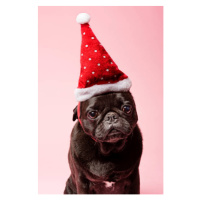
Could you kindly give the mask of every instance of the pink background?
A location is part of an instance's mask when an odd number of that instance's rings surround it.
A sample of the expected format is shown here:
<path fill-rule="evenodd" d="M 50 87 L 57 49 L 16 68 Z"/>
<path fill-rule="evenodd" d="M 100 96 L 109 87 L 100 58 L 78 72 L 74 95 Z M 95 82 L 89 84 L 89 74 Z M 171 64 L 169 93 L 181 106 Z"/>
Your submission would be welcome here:
<path fill-rule="evenodd" d="M 39 7 L 39 20 L 38 47 L 39 69 L 38 77 L 39 103 L 39 108 L 38 162 L 38 190 L 39 194 L 62 194 L 65 186 L 65 183 L 70 173 L 67 158 L 70 134 L 74 123 L 72 120 L 72 110 L 77 104 L 74 95 L 74 90 L 77 86 L 78 82 L 80 67 L 80 50 L 81 40 L 80 27 L 75 20 L 78 13 L 83 12 L 88 12 L 91 16 L 90 26 L 99 40 L 122 71 L 126 73 L 132 81 L 133 85 L 131 91 L 135 99 L 139 118 L 139 125 L 142 131 L 144 148 L 140 166 L 141 188 L 141 194 L 163 194 L 163 7 Z"/>

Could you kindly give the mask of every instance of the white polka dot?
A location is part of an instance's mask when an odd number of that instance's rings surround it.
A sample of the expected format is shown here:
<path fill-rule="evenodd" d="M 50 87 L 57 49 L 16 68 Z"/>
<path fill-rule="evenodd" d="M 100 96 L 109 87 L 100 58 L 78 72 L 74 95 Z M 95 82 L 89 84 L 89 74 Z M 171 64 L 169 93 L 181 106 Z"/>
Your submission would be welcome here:
<path fill-rule="evenodd" d="M 82 75 L 81 76 L 82 78 Z"/>
<path fill-rule="evenodd" d="M 94 39 L 94 37 L 91 37 L 91 39 Z"/>
<path fill-rule="evenodd" d="M 89 83 L 89 80 L 86 81 Z"/>
<path fill-rule="evenodd" d="M 83 56 L 83 53 L 80 55 Z"/>
<path fill-rule="evenodd" d="M 106 56 L 103 56 L 103 58 L 106 58 Z"/>
<path fill-rule="evenodd" d="M 95 72 L 92 72 L 93 75 Z"/>
<path fill-rule="evenodd" d="M 100 63 L 99 63 L 96 65 L 100 66 Z"/>
<path fill-rule="evenodd" d="M 85 32 L 82 34 L 85 35 Z"/>
<path fill-rule="evenodd" d="M 109 71 L 109 69 L 106 69 L 106 71 Z"/>
<path fill-rule="evenodd" d="M 88 47 L 88 45 L 85 45 L 85 47 Z"/>
<path fill-rule="evenodd" d="M 88 59 L 91 60 L 91 58 Z"/>
<path fill-rule="evenodd" d="M 85 65 L 84 68 L 85 69 L 86 69 Z"/>
<path fill-rule="evenodd" d="M 108 83 L 110 83 L 109 81 Z"/>
<path fill-rule="evenodd" d="M 97 52 L 97 50 L 94 50 L 94 52 Z"/>
<path fill-rule="evenodd" d="M 113 62 L 110 62 L 110 64 L 113 64 Z"/>
<path fill-rule="evenodd" d="M 100 79 L 103 80 L 103 77 Z"/>

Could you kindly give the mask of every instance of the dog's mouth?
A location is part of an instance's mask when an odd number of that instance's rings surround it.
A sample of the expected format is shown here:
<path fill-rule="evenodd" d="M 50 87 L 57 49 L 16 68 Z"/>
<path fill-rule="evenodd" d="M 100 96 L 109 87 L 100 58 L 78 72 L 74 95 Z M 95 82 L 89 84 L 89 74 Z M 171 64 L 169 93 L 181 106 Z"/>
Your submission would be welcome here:
<path fill-rule="evenodd" d="M 115 129 L 111 129 L 107 135 L 106 136 L 104 140 L 104 142 L 108 142 L 112 143 L 116 142 L 125 138 L 125 134 L 124 134 L 120 131 Z"/>

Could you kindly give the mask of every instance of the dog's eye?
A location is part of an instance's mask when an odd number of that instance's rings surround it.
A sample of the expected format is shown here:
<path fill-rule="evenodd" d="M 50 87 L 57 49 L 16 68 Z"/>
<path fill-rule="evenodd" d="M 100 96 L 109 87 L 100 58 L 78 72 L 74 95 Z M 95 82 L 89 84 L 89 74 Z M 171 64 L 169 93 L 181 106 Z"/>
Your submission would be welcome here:
<path fill-rule="evenodd" d="M 131 106 L 127 105 L 126 105 L 122 107 L 123 112 L 127 113 L 125 114 L 130 114 L 132 109 Z"/>
<path fill-rule="evenodd" d="M 88 113 L 88 117 L 92 119 L 95 119 L 97 117 L 98 113 L 97 111 L 92 111 Z"/>

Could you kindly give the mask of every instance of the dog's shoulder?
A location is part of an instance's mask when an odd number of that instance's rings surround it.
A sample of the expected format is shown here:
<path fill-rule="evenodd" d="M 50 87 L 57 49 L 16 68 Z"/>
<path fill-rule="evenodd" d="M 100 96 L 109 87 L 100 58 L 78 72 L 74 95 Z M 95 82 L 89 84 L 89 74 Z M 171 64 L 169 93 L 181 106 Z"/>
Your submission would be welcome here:
<path fill-rule="evenodd" d="M 89 161 L 95 157 L 97 152 L 97 147 L 96 142 L 92 140 L 92 138 L 85 133 L 82 128 L 79 122 L 77 121 L 72 131 L 71 136 L 70 148 L 72 153 L 75 156 L 80 160 L 84 161 L 85 162 Z"/>
<path fill-rule="evenodd" d="M 132 141 L 136 143 L 140 146 L 142 146 L 143 140 L 142 132 L 141 131 L 138 125 L 137 124 L 133 131 L 133 140 Z"/>
<path fill-rule="evenodd" d="M 130 140 L 127 145 L 128 145 L 128 150 L 134 154 L 138 154 L 136 155 L 141 156 L 143 148 L 143 139 L 142 134 L 138 125 L 137 124 L 133 131 L 132 135 L 129 136 L 129 140 Z"/>
<path fill-rule="evenodd" d="M 143 141 L 141 132 L 138 125 L 137 124 L 132 133 L 127 139 L 124 149 L 117 154 L 117 157 L 116 164 L 117 162 L 119 166 L 124 168 L 128 168 L 132 166 L 134 167 L 136 162 L 137 164 L 140 160 L 142 154 L 143 148 Z M 116 158 L 116 155 L 114 155 L 115 156 Z M 124 164 L 119 164 L 122 163 Z"/>

